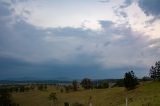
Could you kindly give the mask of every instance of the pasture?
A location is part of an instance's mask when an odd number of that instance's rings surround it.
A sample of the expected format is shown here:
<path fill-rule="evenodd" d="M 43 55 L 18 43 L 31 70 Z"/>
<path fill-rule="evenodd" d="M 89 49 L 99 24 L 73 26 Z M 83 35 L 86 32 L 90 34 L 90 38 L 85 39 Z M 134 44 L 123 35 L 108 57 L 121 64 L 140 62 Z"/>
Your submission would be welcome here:
<path fill-rule="evenodd" d="M 125 98 L 128 97 L 128 101 L 129 105 L 127 106 L 160 106 L 160 82 L 144 82 L 137 86 L 137 88 L 133 90 L 129 91 L 128 91 L 123 87 L 116 87 L 104 89 L 99 89 L 85 90 L 81 89 L 77 91 L 67 92 L 69 93 L 63 92 L 61 92 L 60 88 L 58 88 L 54 86 L 48 86 L 47 90 L 44 91 L 36 90 L 20 93 L 15 93 L 17 92 L 12 93 L 12 97 L 15 102 L 20 104 L 20 106 L 51 106 L 52 102 L 52 101 L 48 99 L 50 93 L 52 92 L 56 93 L 58 99 L 57 102 L 58 106 L 64 106 L 64 102 L 69 102 L 71 105 L 76 102 L 83 104 L 86 106 L 88 106 L 89 98 L 92 97 L 92 102 L 93 106 L 125 106 Z"/>

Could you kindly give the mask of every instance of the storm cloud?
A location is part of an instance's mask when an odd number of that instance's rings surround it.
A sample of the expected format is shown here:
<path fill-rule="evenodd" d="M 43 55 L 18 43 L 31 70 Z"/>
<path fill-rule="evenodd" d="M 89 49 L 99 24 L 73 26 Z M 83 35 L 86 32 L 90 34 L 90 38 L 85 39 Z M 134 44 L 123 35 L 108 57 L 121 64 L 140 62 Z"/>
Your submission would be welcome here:
<path fill-rule="evenodd" d="M 126 23 L 118 24 L 114 21 L 108 20 L 98 20 L 97 23 L 101 26 L 101 30 L 94 30 L 87 28 L 83 26 L 75 28 L 70 26 L 66 27 L 54 27 L 46 28 L 38 27 L 25 20 L 28 20 L 21 15 L 15 13 L 15 9 L 8 4 L 8 5 L 0 1 L 0 65 L 0 77 L 3 79 L 11 77 L 27 76 L 47 79 L 47 78 L 51 79 L 52 78 L 69 76 L 75 79 L 78 78 L 88 77 L 95 78 L 121 78 L 125 72 L 130 70 L 134 70 L 140 78 L 148 73 L 148 68 L 156 61 L 160 58 L 159 54 L 160 52 L 159 39 L 151 39 L 143 34 L 143 33 L 135 30 L 130 26 Z M 159 13 L 149 12 L 147 14 L 157 14 Z M 27 12 L 28 16 L 33 13 Z"/>

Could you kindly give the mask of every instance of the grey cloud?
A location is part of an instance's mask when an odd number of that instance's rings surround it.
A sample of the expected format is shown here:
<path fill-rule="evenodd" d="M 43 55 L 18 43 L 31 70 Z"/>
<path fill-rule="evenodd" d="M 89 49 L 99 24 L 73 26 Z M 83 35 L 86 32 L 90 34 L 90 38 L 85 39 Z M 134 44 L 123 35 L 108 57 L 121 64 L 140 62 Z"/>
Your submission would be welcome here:
<path fill-rule="evenodd" d="M 124 3 L 122 5 L 121 4 L 119 8 L 122 9 L 127 7 L 131 5 L 135 0 L 124 0 Z"/>
<path fill-rule="evenodd" d="M 106 36 L 108 36 L 110 37 L 106 39 L 112 38 L 110 40 L 111 43 L 107 47 L 102 47 L 103 49 L 101 49 L 101 54 L 103 58 L 101 58 L 102 63 L 106 63 L 106 66 L 109 67 L 113 64 L 116 64 L 117 68 L 119 66 L 140 66 L 149 67 L 149 64 L 153 64 L 151 63 L 157 59 L 155 57 L 159 58 L 159 55 L 155 52 L 151 50 L 149 46 L 150 44 L 150 42 L 148 38 L 144 36 L 142 36 L 143 34 L 133 31 L 132 30 L 132 29 L 127 27 L 124 25 L 115 26 L 111 24 L 110 26 L 112 26 L 109 28 L 104 26 Z M 118 62 L 116 61 L 113 62 L 112 60 L 117 60 L 118 58 Z M 104 24 L 105 22 L 106 21 L 101 22 Z M 103 39 L 105 39 L 104 36 Z M 158 49 L 158 47 L 155 48 Z M 104 48 L 106 50 L 103 50 Z M 144 55 L 141 55 L 142 54 Z M 122 62 L 119 62 L 120 61 Z"/>
<path fill-rule="evenodd" d="M 30 0 L 8 0 L 12 3 L 13 3 L 26 2 Z"/>
<path fill-rule="evenodd" d="M 103 70 L 100 66 L 100 65 L 92 63 L 93 64 L 81 64 L 82 63 L 76 64 L 78 63 L 70 64 L 62 64 L 62 63 L 55 60 L 51 60 L 46 62 L 38 63 L 39 64 L 35 63 L 26 62 L 20 59 L 14 58 L 7 56 L 2 56 L 4 57 L 0 57 L 0 71 L 1 75 L 0 76 L 1 77 L 0 80 L 8 78 L 17 78 L 30 77 L 42 79 L 53 79 L 59 77 L 67 77 L 75 79 L 83 78 L 84 77 L 99 78 L 99 76 L 103 76 L 104 79 L 105 77 L 105 75 L 100 74 L 102 73 L 97 74 L 101 69 L 101 71 Z M 84 61 L 87 63 L 88 62 L 90 62 L 91 58 L 90 60 L 89 57 L 85 57 L 81 55 L 81 59 L 80 61 L 84 63 Z M 82 59 L 86 59 L 84 60 Z"/>
<path fill-rule="evenodd" d="M 127 5 L 131 5 L 134 1 L 135 0 L 125 0 L 124 4 L 125 3 Z"/>
<path fill-rule="evenodd" d="M 9 9 L 7 4 L 4 2 L 0 1 L 0 17 L 1 19 L 3 15 L 3 17 L 6 16 L 7 16 L 11 14 L 11 10 Z"/>
<path fill-rule="evenodd" d="M 115 24 L 111 21 L 101 21 L 99 22 L 103 28 L 109 28 L 113 26 Z"/>
<path fill-rule="evenodd" d="M 145 13 L 147 15 L 151 15 L 157 17 L 159 17 L 160 15 L 160 8 L 159 3 L 160 5 L 160 0 L 139 0 L 139 2 L 138 2 L 140 7 Z"/>
<path fill-rule="evenodd" d="M 109 46 L 111 42 L 107 41 L 109 42 L 104 43 L 104 46 Z"/>
<path fill-rule="evenodd" d="M 58 64 L 57 62 L 53 61 L 49 61 L 44 63 L 38 64 L 31 64 L 15 58 L 7 57 L 0 57 L 0 65 L 1 75 L 0 80 L 9 78 L 24 78 L 24 77 L 28 78 L 47 79 L 54 79 L 58 77 L 68 77 L 72 79 L 81 79 L 85 77 L 94 78 L 92 79 L 101 78 L 122 78 L 123 75 L 126 71 L 131 70 L 135 70 L 135 71 L 140 78 L 143 73 L 147 70 L 142 68 L 136 67 L 133 68 L 131 67 L 113 68 L 109 70 L 103 69 L 100 65 L 96 64 L 83 65 L 81 64 L 68 64 L 70 65 L 64 64 Z M 88 62 L 88 59 L 87 61 L 84 62 Z"/>
<path fill-rule="evenodd" d="M 52 34 L 56 34 L 54 35 L 62 37 L 68 37 L 66 36 L 70 37 L 72 36 L 75 37 L 75 36 L 82 37 L 86 35 L 86 33 L 90 30 L 85 30 L 81 28 L 74 28 L 70 27 L 67 27 L 63 28 L 49 28 L 45 31 L 47 31 Z"/>
<path fill-rule="evenodd" d="M 66 76 L 64 75 L 79 77 L 87 76 L 96 77 L 100 76 L 101 78 L 107 76 L 109 79 L 109 75 L 117 76 L 121 75 L 126 71 L 130 70 L 130 68 L 135 67 L 135 70 L 140 70 L 138 71 L 144 72 L 146 66 L 151 62 L 155 61 L 155 57 L 159 58 L 158 51 L 158 47 L 155 47 L 155 52 L 148 47 L 153 42 L 149 41 L 148 43 L 148 38 L 144 37 L 141 33 L 136 32 L 129 28 L 124 25 L 118 25 L 110 21 L 103 20 L 99 22 L 104 30 L 98 32 L 90 30 L 85 30 L 82 28 L 73 28 L 69 27 L 63 28 L 59 28 L 41 29 L 29 24 L 24 20 L 19 17 L 18 21 L 14 21 L 16 22 L 10 25 L 10 21 L 14 20 L 10 16 L 7 20 L 0 19 L 0 36 L 0 51 L 1 63 L 4 63 L 0 67 L 0 71 L 5 75 L 12 76 L 11 71 L 15 72 L 14 75 L 15 76 L 26 74 L 27 75 L 37 75 L 43 77 L 43 75 L 51 77 L 54 76 Z M 116 71 L 119 70 L 119 72 Z"/>
<path fill-rule="evenodd" d="M 118 14 L 116 15 L 124 17 L 125 19 L 127 16 L 127 14 L 125 12 L 121 11 L 120 11 L 116 13 Z"/>

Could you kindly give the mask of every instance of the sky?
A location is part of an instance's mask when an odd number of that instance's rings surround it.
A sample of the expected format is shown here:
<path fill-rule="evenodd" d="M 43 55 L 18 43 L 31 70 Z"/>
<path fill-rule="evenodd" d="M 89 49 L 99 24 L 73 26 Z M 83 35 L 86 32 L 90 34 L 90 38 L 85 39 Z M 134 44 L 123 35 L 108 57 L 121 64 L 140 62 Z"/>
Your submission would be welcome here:
<path fill-rule="evenodd" d="M 0 0 L 0 79 L 19 78 L 26 77 L 44 79 L 66 78 L 73 79 L 81 79 L 87 77 L 93 79 L 116 78 L 123 78 L 125 72 L 133 70 L 138 78 L 145 76 L 148 76 L 150 67 L 157 61 L 160 59 L 160 5 L 160 0 Z"/>

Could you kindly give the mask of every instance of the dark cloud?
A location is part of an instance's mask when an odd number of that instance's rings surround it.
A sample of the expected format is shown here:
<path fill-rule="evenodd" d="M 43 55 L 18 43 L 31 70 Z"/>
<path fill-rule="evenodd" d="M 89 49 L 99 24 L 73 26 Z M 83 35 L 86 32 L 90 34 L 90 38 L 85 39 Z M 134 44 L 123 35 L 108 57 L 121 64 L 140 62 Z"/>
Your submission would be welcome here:
<path fill-rule="evenodd" d="M 101 77 L 101 74 L 98 74 L 97 76 L 98 71 L 102 70 L 99 65 L 95 64 L 87 64 L 89 65 L 83 64 L 75 64 L 77 63 L 71 64 L 63 64 L 58 62 L 54 60 L 37 64 L 38 63 L 32 63 L 26 62 L 22 60 L 10 57 L 0 57 L 0 73 L 1 71 L 0 78 L 1 76 L 0 80 L 3 79 L 10 78 L 14 78 L 31 77 L 36 78 L 49 79 L 53 79 L 57 77 L 67 77 L 75 79 L 77 79 L 85 77 L 89 77 L 96 78 L 100 75 Z M 84 60 L 85 62 L 89 61 Z M 81 57 L 82 59 L 84 58 L 82 57 Z"/>
<path fill-rule="evenodd" d="M 100 65 L 96 64 L 84 65 L 86 64 L 58 64 L 57 62 L 53 61 L 51 61 L 39 64 L 33 64 L 20 60 L 10 57 L 0 57 L 0 68 L 1 72 L 0 76 L 0 80 L 9 79 L 13 78 L 14 80 L 16 79 L 23 78 L 24 81 L 24 78 L 33 79 L 55 79 L 61 77 L 63 77 L 71 79 L 81 79 L 85 77 L 88 77 L 94 79 L 113 78 L 122 78 L 123 75 L 126 71 L 131 70 L 135 70 L 135 71 L 139 77 L 147 70 L 137 67 L 131 68 L 133 67 L 114 68 L 107 70 L 108 69 L 103 69 Z M 83 58 L 82 56 L 81 58 Z M 85 62 L 87 62 L 86 60 Z"/>
<path fill-rule="evenodd" d="M 131 30 L 124 27 L 125 26 L 120 26 L 116 27 L 114 22 L 106 21 L 102 21 L 100 22 L 104 30 L 104 33 L 95 36 L 91 35 L 95 33 L 89 30 L 86 31 L 81 29 L 71 28 L 60 28 L 45 30 L 36 29 L 36 28 L 28 24 L 23 21 L 20 21 L 15 24 L 12 30 L 5 27 L 0 30 L 2 34 L 1 36 L 1 56 L 10 57 L 1 59 L 1 63 L 4 63 L 0 70 L 3 70 L 3 76 L 18 76 L 47 77 L 49 78 L 61 76 L 75 76 L 72 78 L 81 78 L 87 76 L 94 78 L 103 78 L 107 77 L 110 78 L 110 75 L 117 76 L 123 75 L 124 70 L 129 70 L 129 66 L 136 65 L 135 57 L 137 60 L 137 54 L 141 52 L 141 48 L 143 48 L 146 46 L 144 38 L 136 37 L 135 35 Z M 124 58 L 118 62 L 110 62 L 111 60 L 115 60 L 120 57 Z M 43 40 L 46 36 L 50 36 L 49 42 Z M 41 62 L 37 65 L 34 61 L 38 59 Z M 107 64 L 106 68 L 103 68 L 103 63 Z M 114 68 L 108 67 L 108 66 L 115 64 Z M 121 39 L 115 38 L 120 35 L 122 35 Z M 71 37 L 75 40 L 68 40 L 66 39 Z M 62 61 L 67 57 L 67 63 Z M 132 56 L 132 61 L 128 64 L 129 60 Z M 50 33 L 49 35 L 45 32 L 49 31 Z M 138 50 L 135 54 L 133 50 Z M 102 63 L 96 60 L 100 61 L 104 59 Z M 79 35 L 75 35 L 77 31 Z M 80 41 L 80 44 L 75 43 Z M 115 70 L 121 70 L 122 70 L 118 72 Z M 127 63 L 124 62 L 128 59 Z M 57 56 L 61 56 L 58 59 Z M 50 62 L 44 62 L 48 60 Z M 63 55 L 63 50 L 64 52 L 64 58 Z M 120 65 L 121 67 L 117 66 Z"/>
<path fill-rule="evenodd" d="M 160 8 L 159 3 L 160 5 L 160 0 L 139 0 L 138 4 L 139 2 L 139 7 L 144 11 L 146 15 L 151 15 L 157 17 L 159 17 L 160 15 Z"/>

